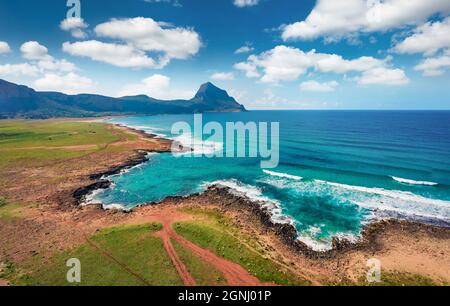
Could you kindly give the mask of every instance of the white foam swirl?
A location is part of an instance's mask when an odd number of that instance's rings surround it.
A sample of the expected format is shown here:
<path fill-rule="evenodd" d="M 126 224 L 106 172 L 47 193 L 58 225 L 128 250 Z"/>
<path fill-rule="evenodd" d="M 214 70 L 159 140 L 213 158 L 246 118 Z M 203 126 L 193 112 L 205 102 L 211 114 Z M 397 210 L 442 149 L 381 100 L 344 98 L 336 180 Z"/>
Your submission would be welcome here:
<path fill-rule="evenodd" d="M 184 152 L 186 153 L 180 153 L 180 155 L 200 154 L 203 155 L 214 154 L 212 153 L 223 151 L 224 146 L 222 142 L 216 142 L 208 140 L 199 140 L 195 138 L 193 134 L 184 134 L 172 139 L 186 148 L 190 148 L 194 151 Z"/>
<path fill-rule="evenodd" d="M 264 173 L 275 177 L 286 178 L 294 180 L 302 180 L 303 178 L 303 177 L 292 175 L 289 174 L 272 171 L 267 170 L 263 170 Z"/>
<path fill-rule="evenodd" d="M 431 186 L 435 186 L 439 185 L 438 183 L 425 181 L 415 181 L 410 179 L 406 179 L 397 177 L 391 176 L 392 179 L 400 183 L 414 185 L 420 185 Z"/>
<path fill-rule="evenodd" d="M 233 180 L 221 180 L 205 184 L 204 186 L 207 188 L 211 186 L 219 186 L 226 187 L 230 189 L 231 193 L 237 196 L 246 198 L 252 201 L 261 203 L 261 206 L 268 209 L 271 215 L 272 220 L 274 223 L 285 224 L 290 224 L 294 225 L 295 221 L 291 218 L 283 214 L 281 203 L 275 200 L 269 198 L 263 195 L 261 190 L 258 187 L 241 183 L 237 180 L 231 179 Z"/>
<path fill-rule="evenodd" d="M 372 188 L 360 186 L 355 186 L 324 181 L 320 180 L 308 181 L 295 181 L 279 178 L 272 178 L 261 181 L 280 189 L 288 189 L 300 196 L 305 196 L 330 197 L 341 203 L 352 203 L 360 207 L 372 211 L 370 218 L 384 218 L 390 215 L 399 215 L 404 218 L 416 220 L 424 220 L 434 221 L 439 220 L 450 224 L 450 201 L 429 198 L 409 192 L 397 190 L 388 190 L 381 188 Z"/>
<path fill-rule="evenodd" d="M 355 186 L 316 180 L 316 182 L 326 184 L 331 186 L 359 192 L 382 196 L 403 201 L 408 202 L 431 206 L 445 207 L 450 208 L 450 202 L 442 200 L 436 199 L 427 198 L 410 192 L 401 191 L 397 190 L 388 190 L 381 188 L 372 188 L 360 186 Z"/>

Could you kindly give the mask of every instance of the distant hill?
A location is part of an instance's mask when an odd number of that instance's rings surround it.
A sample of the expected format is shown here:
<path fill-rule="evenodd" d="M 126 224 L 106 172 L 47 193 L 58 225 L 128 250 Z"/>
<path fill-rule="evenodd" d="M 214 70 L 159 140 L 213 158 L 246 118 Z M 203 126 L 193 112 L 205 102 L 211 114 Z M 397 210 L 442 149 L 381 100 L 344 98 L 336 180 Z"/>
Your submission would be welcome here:
<path fill-rule="evenodd" d="M 0 118 L 19 118 L 42 119 L 58 117 L 91 117 L 121 115 L 143 115 L 197 113 L 214 112 L 239 112 L 246 111 L 244 106 L 239 103 L 225 91 L 208 82 L 202 85 L 193 99 L 189 100 L 177 100 L 167 101 L 155 99 L 144 95 L 115 98 L 89 94 L 71 95 L 55 92 L 38 92 L 28 87 L 0 80 Z"/>

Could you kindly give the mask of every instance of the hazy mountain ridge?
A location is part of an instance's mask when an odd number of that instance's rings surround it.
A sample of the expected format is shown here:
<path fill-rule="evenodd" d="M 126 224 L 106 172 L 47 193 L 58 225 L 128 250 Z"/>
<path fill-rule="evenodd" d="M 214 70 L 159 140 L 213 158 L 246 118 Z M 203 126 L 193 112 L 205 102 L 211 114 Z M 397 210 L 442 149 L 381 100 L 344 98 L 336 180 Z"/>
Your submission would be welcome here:
<path fill-rule="evenodd" d="M 166 101 L 156 99 L 143 95 L 115 98 L 105 96 L 88 94 L 71 95 L 55 92 L 38 92 L 28 87 L 0 80 L 0 118 L 25 118 L 40 119 L 56 117 L 91 117 L 115 115 L 145 115 L 220 112 L 239 112 L 246 111 L 244 106 L 239 103 L 225 91 L 208 82 L 202 85 L 193 99 L 189 100 L 176 100 Z"/>

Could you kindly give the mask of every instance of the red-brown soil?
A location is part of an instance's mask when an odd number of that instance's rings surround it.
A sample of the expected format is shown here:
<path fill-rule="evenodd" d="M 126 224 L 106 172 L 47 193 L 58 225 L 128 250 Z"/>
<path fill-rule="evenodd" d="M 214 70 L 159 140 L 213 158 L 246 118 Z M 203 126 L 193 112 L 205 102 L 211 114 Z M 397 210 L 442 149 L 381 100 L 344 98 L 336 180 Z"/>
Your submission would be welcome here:
<path fill-rule="evenodd" d="M 163 224 L 164 228 L 158 235 L 162 238 L 174 264 L 187 285 L 195 285 L 194 281 L 184 265 L 173 250 L 170 239 L 174 240 L 200 258 L 222 272 L 229 285 L 262 285 L 259 281 L 238 265 L 217 256 L 209 250 L 205 250 L 176 234 L 170 226 L 175 222 L 194 220 L 194 216 L 180 212 L 180 208 L 197 207 L 218 209 L 226 216 L 232 219 L 236 228 L 257 240 L 268 259 L 280 264 L 282 268 L 309 280 L 314 284 L 340 283 L 348 280 L 356 282 L 365 273 L 367 259 L 378 258 L 386 271 L 396 271 L 423 275 L 437 281 L 450 282 L 450 238 L 448 232 L 439 235 L 425 227 L 415 226 L 385 225 L 376 234 L 376 247 L 348 251 L 336 254 L 330 258 L 315 259 L 294 251 L 283 243 L 275 232 L 263 226 L 251 212 L 240 208 L 231 208 L 224 205 L 226 199 L 212 198 L 207 195 L 194 196 L 186 199 L 169 199 L 158 205 L 142 207 L 130 213 L 105 211 L 95 206 L 77 208 L 72 192 L 93 183 L 89 176 L 123 164 L 137 156 L 139 151 L 154 151 L 163 152 L 170 149 L 171 142 L 147 137 L 135 131 L 127 131 L 139 136 L 136 141 L 121 140 L 111 144 L 116 150 L 105 152 L 98 152 L 45 166 L 27 167 L 17 167 L 0 171 L 0 181 L 1 193 L 14 203 L 22 203 L 20 218 L 8 221 L 0 221 L 0 263 L 8 261 L 20 266 L 39 254 L 46 261 L 56 252 L 73 248 L 90 241 L 85 238 L 92 236 L 100 229 L 126 224 L 142 224 L 148 222 L 157 222 Z M 7 285 L 6 281 L 0 279 L 0 285 Z M 112 132 L 117 131 L 118 127 L 110 127 Z M 88 148 L 74 148 L 80 150 Z"/>

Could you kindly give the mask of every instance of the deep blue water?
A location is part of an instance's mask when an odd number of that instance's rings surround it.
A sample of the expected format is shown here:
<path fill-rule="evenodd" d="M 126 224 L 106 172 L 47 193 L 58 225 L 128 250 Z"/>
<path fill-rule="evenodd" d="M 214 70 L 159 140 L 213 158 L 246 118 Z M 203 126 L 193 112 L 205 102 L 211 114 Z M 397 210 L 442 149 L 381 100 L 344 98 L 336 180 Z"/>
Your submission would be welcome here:
<path fill-rule="evenodd" d="M 318 250 L 329 248 L 332 237 L 337 235 L 353 237 L 359 234 L 363 225 L 375 219 L 387 217 L 404 218 L 449 225 L 450 219 L 450 112 L 440 111 L 256 111 L 247 113 L 203 115 L 203 122 L 217 121 L 225 126 L 225 122 L 280 122 L 280 163 L 277 168 L 264 171 L 260 166 L 260 160 L 252 158 L 196 158 L 185 156 L 174 156 L 169 153 L 150 156 L 148 163 L 112 178 L 115 187 L 94 195 L 91 200 L 95 202 L 101 201 L 105 206 L 118 205 L 130 208 L 140 204 L 160 201 L 169 196 L 180 195 L 185 196 L 204 190 L 209 184 L 218 182 L 263 203 L 272 208 L 275 220 L 282 222 L 293 222 L 298 229 L 300 239 Z M 170 130 L 173 123 L 181 121 L 193 122 L 193 115 L 172 115 L 166 116 L 120 118 L 111 121 L 171 138 Z M 221 149 L 221 143 L 214 143 L 214 149 Z"/>

